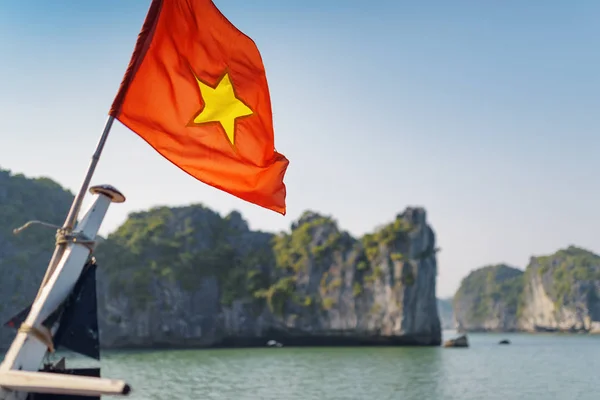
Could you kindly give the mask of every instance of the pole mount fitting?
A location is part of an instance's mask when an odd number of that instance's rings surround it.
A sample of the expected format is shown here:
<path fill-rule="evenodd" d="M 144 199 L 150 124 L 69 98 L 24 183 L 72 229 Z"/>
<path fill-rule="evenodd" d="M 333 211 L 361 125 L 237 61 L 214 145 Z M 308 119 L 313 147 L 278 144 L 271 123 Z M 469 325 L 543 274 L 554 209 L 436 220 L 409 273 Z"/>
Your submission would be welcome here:
<path fill-rule="evenodd" d="M 111 202 L 116 203 L 123 203 L 126 199 L 124 195 L 118 190 L 114 187 L 110 185 L 95 185 L 97 186 L 92 186 L 89 190 L 90 193 L 95 194 L 101 194 L 106 196 L 110 198 Z"/>

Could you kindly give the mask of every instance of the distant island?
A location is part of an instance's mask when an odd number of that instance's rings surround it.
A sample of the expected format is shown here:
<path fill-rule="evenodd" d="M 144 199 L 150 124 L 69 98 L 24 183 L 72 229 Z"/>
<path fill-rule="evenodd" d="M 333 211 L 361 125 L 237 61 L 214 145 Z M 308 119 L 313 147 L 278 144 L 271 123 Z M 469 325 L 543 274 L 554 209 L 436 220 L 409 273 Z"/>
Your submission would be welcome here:
<path fill-rule="evenodd" d="M 451 330 L 455 329 L 455 322 L 453 308 L 453 298 L 438 298 L 437 302 L 438 304 L 438 313 L 440 318 L 441 324 L 443 330 Z"/>
<path fill-rule="evenodd" d="M 464 278 L 454 298 L 453 305 L 456 328 L 464 332 L 508 332 L 512 331 L 535 332 L 561 332 L 600 333 L 600 256 L 589 251 L 575 246 L 569 246 L 550 255 L 533 257 L 524 271 L 515 267 L 503 264 L 487 266 L 474 271 Z"/>
<path fill-rule="evenodd" d="M 408 208 L 373 233 L 356 238 L 341 229 L 333 218 L 308 211 L 292 224 L 290 231 L 277 234 L 252 231 L 238 212 L 223 216 L 200 204 L 183 207 L 158 207 L 147 211 L 132 213 L 122 226 L 99 242 L 94 254 L 98 263 L 98 300 L 101 344 L 106 348 L 145 347 L 164 347 L 263 346 L 271 339 L 290 345 L 441 345 L 441 330 L 436 293 L 437 262 L 434 230 L 428 225 L 424 208 Z M 54 245 L 54 231 L 36 225 L 16 236 L 11 231 L 32 218 L 60 225 L 74 196 L 49 178 L 32 179 L 0 169 L 0 319 L 4 322 L 32 300 L 44 273 Z M 7 348 L 15 332 L 3 327 L 0 331 L 0 347 Z"/>
<path fill-rule="evenodd" d="M 356 239 L 339 227 L 333 218 L 308 211 L 292 224 L 290 231 L 276 234 L 251 230 L 238 212 L 223 216 L 197 203 L 186 207 L 161 207 L 131 214 L 122 226 L 106 238 L 100 238 L 95 254 L 99 264 L 98 291 L 101 344 L 106 348 L 139 347 L 196 347 L 264 345 L 270 338 L 295 345 L 440 345 L 442 329 L 456 329 L 462 332 L 600 332 L 600 256 L 572 245 L 551 255 L 532 257 L 525 270 L 502 264 L 486 266 L 466 275 L 453 299 L 435 299 L 437 269 L 435 236 L 422 207 L 408 208 L 375 232 Z M 32 218 L 60 225 L 67 212 L 74 195 L 49 178 L 29 178 L 0 168 L 0 320 L 4 322 L 30 302 L 39 285 L 54 246 L 52 230 L 35 226 L 16 236 L 11 231 Z M 0 330 L 0 348 L 7 348 L 15 333 L 3 326 Z"/>

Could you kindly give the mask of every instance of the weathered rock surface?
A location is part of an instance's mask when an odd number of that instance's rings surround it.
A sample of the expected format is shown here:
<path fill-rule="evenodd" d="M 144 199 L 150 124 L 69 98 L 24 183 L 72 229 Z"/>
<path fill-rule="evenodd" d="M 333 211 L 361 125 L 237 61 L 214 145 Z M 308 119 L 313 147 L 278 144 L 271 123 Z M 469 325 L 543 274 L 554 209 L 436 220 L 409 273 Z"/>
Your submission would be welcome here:
<path fill-rule="evenodd" d="M 444 342 L 444 347 L 450 348 L 453 347 L 461 348 L 465 348 L 469 347 L 467 335 L 463 335 L 453 339 L 450 339 Z"/>
<path fill-rule="evenodd" d="M 519 322 L 521 329 L 529 331 L 596 331 L 600 323 L 600 256 L 580 248 L 571 245 L 568 249 L 561 250 L 550 256 L 538 257 L 532 257 L 526 271 L 523 298 L 523 305 L 519 317 Z"/>
<path fill-rule="evenodd" d="M 488 267 L 472 272 L 464 281 L 455 297 L 454 308 L 457 322 L 462 331 L 478 331 L 483 330 L 500 331 L 581 332 L 596 333 L 600 331 L 600 256 L 581 248 L 570 246 L 551 255 L 532 258 L 524 273 L 513 268 L 513 277 L 506 279 L 502 279 Z"/>
<path fill-rule="evenodd" d="M 457 330 L 470 332 L 501 331 L 513 331 L 518 329 L 516 316 L 522 289 L 522 281 L 523 271 L 507 265 L 501 265 L 488 266 L 474 271 L 464 278 L 454 298 L 454 313 L 457 326 Z"/>
<path fill-rule="evenodd" d="M 435 295 L 436 262 L 434 233 L 426 222 L 424 209 L 409 209 L 376 233 L 357 240 L 341 230 L 332 219 L 307 211 L 292 227 L 292 232 L 278 235 L 250 231 L 238 212 L 223 218 L 206 208 L 197 205 L 183 208 L 160 208 L 134 215 L 97 250 L 97 258 L 104 274 L 100 291 L 101 317 L 101 337 L 104 345 L 111 347 L 152 346 L 209 346 L 262 345 L 270 339 L 289 345 L 381 344 L 440 345 L 441 333 Z"/>
<path fill-rule="evenodd" d="M 265 345 L 271 339 L 286 345 L 303 344 L 368 344 L 441 345 L 441 332 L 435 294 L 437 264 L 434 232 L 427 223 L 425 210 L 411 207 L 377 232 L 358 239 L 341 230 L 331 218 L 308 212 L 293 224 L 291 232 L 278 234 L 252 231 L 237 211 L 223 217 L 199 204 L 187 207 L 171 208 L 164 207 L 133 214 L 119 229 L 98 245 L 95 255 L 98 261 L 98 296 L 101 340 L 104 347 L 197 346 Z M 0 317 L 3 322 L 29 303 L 34 296 L 52 253 L 54 233 L 50 228 L 32 227 L 18 236 L 12 235 L 12 229 L 33 218 L 60 225 L 74 196 L 49 179 L 34 180 L 0 171 Z M 0 347 L 7 347 L 14 336 L 14 331 L 0 327 Z"/>

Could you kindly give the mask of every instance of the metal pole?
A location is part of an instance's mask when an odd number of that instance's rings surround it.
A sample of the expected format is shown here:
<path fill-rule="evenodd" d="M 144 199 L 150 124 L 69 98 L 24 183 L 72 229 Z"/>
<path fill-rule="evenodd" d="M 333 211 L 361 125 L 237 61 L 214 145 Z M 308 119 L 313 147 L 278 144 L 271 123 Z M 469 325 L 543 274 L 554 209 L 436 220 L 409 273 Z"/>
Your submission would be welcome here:
<path fill-rule="evenodd" d="M 67 232 L 72 230 L 77 219 L 82 203 L 100 157 L 114 121 L 114 116 L 109 116 L 106 121 L 102 134 L 98 142 L 84 180 L 79 191 L 75 197 L 62 229 Z M 36 299 L 54 271 L 66 248 L 66 243 L 57 243 L 55 249 L 37 294 Z"/>

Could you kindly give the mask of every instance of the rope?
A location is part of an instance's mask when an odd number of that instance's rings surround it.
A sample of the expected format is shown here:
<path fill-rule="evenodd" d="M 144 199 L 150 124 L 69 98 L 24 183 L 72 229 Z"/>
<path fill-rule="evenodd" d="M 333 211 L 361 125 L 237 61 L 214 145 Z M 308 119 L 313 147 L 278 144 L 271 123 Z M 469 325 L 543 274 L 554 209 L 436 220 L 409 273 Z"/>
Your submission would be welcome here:
<path fill-rule="evenodd" d="M 56 245 L 73 243 L 74 244 L 79 244 L 84 246 L 88 248 L 92 253 L 96 242 L 90 239 L 81 233 L 79 232 L 74 233 L 66 231 L 62 228 L 57 231 L 56 238 Z"/>
<path fill-rule="evenodd" d="M 56 225 L 37 220 L 29 221 L 22 226 L 13 230 L 13 232 L 15 235 L 26 229 L 32 225 L 37 224 L 47 227 L 53 228 L 57 229 L 56 238 L 56 245 L 73 243 L 74 244 L 79 244 L 85 246 L 92 252 L 93 252 L 95 244 L 95 240 L 91 240 L 80 232 L 73 232 Z"/>
<path fill-rule="evenodd" d="M 93 253 L 95 241 L 91 240 L 80 232 L 73 232 L 55 225 L 36 220 L 26 222 L 23 226 L 13 230 L 13 234 L 17 234 L 34 224 L 38 224 L 43 226 L 57 229 L 56 236 L 56 245 L 73 243 L 85 246 Z M 37 339 L 47 347 L 50 353 L 54 353 L 55 351 L 51 333 L 49 332 L 47 328 L 39 329 L 33 326 L 22 323 L 17 332 L 23 333 L 27 335 L 31 335 Z"/>
<path fill-rule="evenodd" d="M 95 244 L 95 240 L 91 240 L 80 232 L 76 232 L 74 233 L 68 229 L 65 229 L 58 226 L 41 221 L 35 220 L 27 222 L 22 226 L 12 231 L 15 235 L 34 224 L 38 224 L 43 226 L 57 229 L 56 236 L 56 245 L 73 243 L 83 245 L 93 252 Z M 46 328 L 39 329 L 33 326 L 22 323 L 18 330 L 18 332 L 33 336 L 46 346 L 50 353 L 54 353 L 55 349 L 50 331 Z M 96 261 L 92 256 L 92 262 Z"/>
<path fill-rule="evenodd" d="M 31 334 L 33 336 L 41 342 L 48 348 L 49 352 L 54 353 L 55 351 L 51 335 L 47 329 L 41 330 L 33 326 L 24 323 L 19 327 L 18 332 L 27 334 L 27 335 Z"/>

